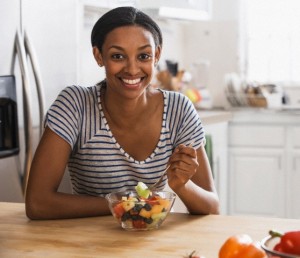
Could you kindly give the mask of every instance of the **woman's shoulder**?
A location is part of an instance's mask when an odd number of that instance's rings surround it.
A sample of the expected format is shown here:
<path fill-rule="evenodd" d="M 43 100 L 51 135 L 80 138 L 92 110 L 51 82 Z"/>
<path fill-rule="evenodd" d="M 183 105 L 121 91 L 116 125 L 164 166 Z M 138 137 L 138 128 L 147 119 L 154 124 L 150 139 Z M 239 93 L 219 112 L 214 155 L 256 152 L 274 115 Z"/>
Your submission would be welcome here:
<path fill-rule="evenodd" d="M 160 89 L 159 90 L 163 93 L 165 100 L 166 104 L 168 105 L 172 105 L 174 108 L 179 106 L 184 106 L 193 107 L 193 104 L 187 96 L 180 92 L 175 91 L 171 91 Z"/>
<path fill-rule="evenodd" d="M 67 86 L 61 91 L 62 95 L 64 93 L 89 93 L 94 92 L 98 89 L 96 88 L 102 87 L 99 85 L 89 86 L 73 85 L 69 85 L 71 86 Z"/>
<path fill-rule="evenodd" d="M 173 91 L 161 89 L 159 89 L 164 95 L 165 97 L 170 98 L 175 98 L 180 99 L 189 100 L 187 96 L 182 93 L 177 91 Z"/>
<path fill-rule="evenodd" d="M 100 89 L 101 86 L 97 85 L 91 86 L 69 85 L 71 86 L 67 86 L 63 89 L 62 89 L 57 98 L 58 99 L 62 98 L 66 99 L 70 99 L 77 100 L 81 99 L 84 97 L 91 97 L 96 98 Z"/>

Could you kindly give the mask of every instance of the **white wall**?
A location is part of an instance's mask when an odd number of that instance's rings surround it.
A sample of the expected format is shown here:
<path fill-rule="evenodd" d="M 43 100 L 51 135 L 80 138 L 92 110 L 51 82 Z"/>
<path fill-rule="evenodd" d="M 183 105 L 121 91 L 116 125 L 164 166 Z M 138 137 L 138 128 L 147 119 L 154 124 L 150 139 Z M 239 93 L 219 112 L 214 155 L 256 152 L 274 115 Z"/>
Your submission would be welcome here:
<path fill-rule="evenodd" d="M 185 43 L 183 51 L 184 51 L 184 55 L 183 64 L 188 68 L 191 64 L 200 60 L 206 60 L 209 62 L 208 79 L 208 83 L 207 87 L 212 95 L 213 101 L 213 106 L 218 107 L 228 105 L 224 92 L 224 76 L 226 73 L 239 72 L 239 64 L 238 45 L 239 37 L 238 33 L 239 29 L 238 22 L 238 0 L 228 0 L 224 1 L 220 0 L 214 0 L 212 8 L 212 19 L 209 21 L 193 22 L 184 26 L 184 35 Z"/>
<path fill-rule="evenodd" d="M 72 84 L 76 84 L 77 78 L 77 58 L 78 36 L 77 30 L 78 24 L 77 14 L 78 2 L 77 0 L 66 0 L 62 1 L 58 0 L 31 0 L 29 1 L 23 1 L 23 12 L 24 26 L 28 32 L 29 36 L 31 36 L 32 42 L 35 48 L 38 59 L 45 90 L 46 106 L 48 108 L 56 98 L 58 93 L 65 87 Z"/>

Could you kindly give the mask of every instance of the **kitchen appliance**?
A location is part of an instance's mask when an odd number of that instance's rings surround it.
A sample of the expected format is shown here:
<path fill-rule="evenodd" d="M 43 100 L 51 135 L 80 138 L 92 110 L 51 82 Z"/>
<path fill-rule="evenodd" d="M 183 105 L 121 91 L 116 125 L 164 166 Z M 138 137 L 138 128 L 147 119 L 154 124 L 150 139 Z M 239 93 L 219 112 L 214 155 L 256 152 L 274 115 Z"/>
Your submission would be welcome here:
<path fill-rule="evenodd" d="M 68 85 L 77 83 L 77 63 L 76 48 L 77 30 L 76 21 L 80 4 L 78 0 L 43 0 L 0 0 L 0 7 L 0 78 L 5 81 L 0 86 L 0 114 L 1 118 L 0 127 L 0 201 L 8 201 L 19 202 L 24 200 L 32 157 L 41 135 L 45 111 L 51 104 L 62 89 Z"/>
<path fill-rule="evenodd" d="M 16 89 L 15 78 L 12 74 L 11 76 L 0 76 L 0 158 L 8 157 L 19 153 L 19 144 L 18 121 L 17 106 Z"/>
<path fill-rule="evenodd" d="M 32 89 L 33 84 L 30 84 L 29 64 L 31 64 L 31 68 L 34 76 L 37 96 L 38 96 L 39 124 L 40 128 L 40 135 L 42 130 L 42 124 L 44 113 L 44 97 L 42 85 L 35 53 L 28 37 L 25 31 L 24 32 L 16 31 L 13 47 L 13 53 L 11 61 L 11 76 L 2 76 L 4 82 L 3 85 L 6 85 L 3 91 L 3 99 L 1 102 L 1 116 L 3 119 L 1 129 L 1 139 L 3 143 L 3 148 L 0 149 L 0 158 L 10 156 L 19 152 L 18 141 L 18 134 L 17 111 L 16 94 L 14 74 L 16 71 L 17 58 L 20 67 L 21 79 L 23 110 L 24 151 L 25 149 L 24 163 L 23 168 L 19 172 L 23 193 L 25 193 L 33 154 L 33 131 L 31 109 L 30 92 Z"/>

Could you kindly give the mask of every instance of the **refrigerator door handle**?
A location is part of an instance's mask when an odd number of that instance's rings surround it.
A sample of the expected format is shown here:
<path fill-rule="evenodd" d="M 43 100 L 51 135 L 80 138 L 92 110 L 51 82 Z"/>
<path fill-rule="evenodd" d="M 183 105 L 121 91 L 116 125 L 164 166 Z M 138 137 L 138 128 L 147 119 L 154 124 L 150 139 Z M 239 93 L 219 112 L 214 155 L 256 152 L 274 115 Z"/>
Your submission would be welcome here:
<path fill-rule="evenodd" d="M 24 45 L 21 34 L 18 30 L 15 37 L 15 38 L 11 69 L 11 74 L 14 74 L 14 70 L 15 66 L 16 56 L 18 56 L 20 67 L 22 79 L 23 106 L 24 124 L 24 131 L 25 151 L 24 166 L 23 173 L 21 173 L 21 177 L 22 189 L 25 197 L 27 185 L 32 159 L 32 151 L 33 147 L 32 142 L 33 131 L 32 126 L 32 120 L 30 102 L 30 91 L 29 76 L 29 72 L 26 59 L 26 54 Z"/>
<path fill-rule="evenodd" d="M 45 105 L 44 95 L 41 77 L 41 73 L 38 64 L 36 56 L 34 49 L 31 44 L 28 35 L 25 30 L 24 35 L 24 42 L 26 54 L 29 56 L 35 80 L 37 92 L 39 107 L 39 126 L 40 124 L 39 132 L 39 136 L 41 137 L 43 129 L 43 124 Z"/>

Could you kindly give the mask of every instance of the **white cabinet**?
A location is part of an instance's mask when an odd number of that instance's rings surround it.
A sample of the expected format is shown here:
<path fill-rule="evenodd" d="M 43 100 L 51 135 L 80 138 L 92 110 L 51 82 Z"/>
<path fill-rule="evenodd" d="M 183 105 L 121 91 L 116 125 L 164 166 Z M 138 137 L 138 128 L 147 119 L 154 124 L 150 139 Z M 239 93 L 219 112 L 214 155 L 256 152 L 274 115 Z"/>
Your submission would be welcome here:
<path fill-rule="evenodd" d="M 253 215 L 259 215 L 277 217 L 281 217 L 285 216 L 283 207 L 285 198 L 284 189 L 284 182 L 283 165 L 284 156 L 282 150 L 259 148 L 248 149 L 239 147 L 230 149 L 230 169 L 230 180 L 229 184 L 230 190 L 229 198 L 230 202 L 230 214 L 238 215 L 242 214 Z"/>
<path fill-rule="evenodd" d="M 229 188 L 228 192 L 229 204 L 229 214 L 236 215 L 253 215 L 279 217 L 300 218 L 300 203 L 297 199 L 300 194 L 299 181 L 300 183 L 300 121 L 299 117 L 289 113 L 281 112 L 267 112 L 239 111 L 234 114 L 234 118 L 229 125 Z"/>

